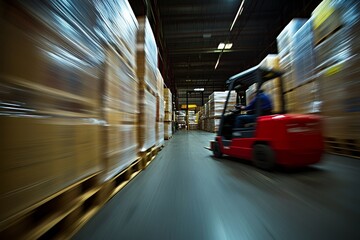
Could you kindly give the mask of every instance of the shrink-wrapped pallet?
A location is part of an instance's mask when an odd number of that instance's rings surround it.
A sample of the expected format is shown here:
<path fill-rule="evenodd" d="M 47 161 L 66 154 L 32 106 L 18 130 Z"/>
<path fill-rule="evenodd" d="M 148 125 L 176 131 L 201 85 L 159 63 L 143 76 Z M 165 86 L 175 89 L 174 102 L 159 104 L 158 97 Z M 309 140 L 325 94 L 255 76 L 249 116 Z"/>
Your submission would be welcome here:
<path fill-rule="evenodd" d="M 331 35 L 339 29 L 345 26 L 350 26 L 354 24 L 359 20 L 360 2 L 357 0 L 323 0 L 318 6 L 312 13 L 314 34 L 314 40 L 316 45 Z"/>
<path fill-rule="evenodd" d="M 314 78 L 315 72 L 315 64 L 314 43 L 313 38 L 312 19 L 309 19 L 293 36 L 294 43 L 293 44 L 293 68 L 294 86 L 296 87 L 300 85 L 310 81 Z"/>
<path fill-rule="evenodd" d="M 158 82 L 157 89 L 157 114 L 156 118 L 157 122 L 163 122 L 165 117 L 165 108 L 164 89 L 164 80 L 158 68 L 157 71 L 157 77 L 158 79 L 157 84 Z"/>
<path fill-rule="evenodd" d="M 172 136 L 172 122 L 164 122 L 164 138 L 167 140 L 171 138 Z"/>
<path fill-rule="evenodd" d="M 208 116 L 211 118 L 220 118 L 222 115 L 226 100 L 228 95 L 228 91 L 217 91 L 212 93 L 209 97 L 209 101 L 207 105 L 208 109 Z M 233 109 L 235 104 L 236 104 L 236 92 L 232 91 L 228 102 L 226 111 Z"/>
<path fill-rule="evenodd" d="M 264 83 L 262 87 L 260 88 L 263 90 L 271 97 L 273 105 L 273 112 L 280 112 L 281 110 L 281 97 L 280 78 L 275 78 Z M 269 69 L 277 70 L 279 71 L 280 69 L 279 56 L 275 54 L 269 54 L 261 61 L 260 66 Z M 255 88 L 256 84 L 253 84 L 251 88 L 246 92 L 247 98 L 247 103 L 249 103 L 249 95 L 256 90 Z"/>
<path fill-rule="evenodd" d="M 137 42 L 137 71 L 139 79 L 142 84 L 150 89 L 151 91 L 156 92 L 157 90 L 157 76 L 158 54 L 157 47 L 154 35 L 151 28 L 149 21 L 146 17 L 138 17 L 139 27 Z"/>
<path fill-rule="evenodd" d="M 139 27 L 137 38 L 137 76 L 139 80 L 139 97 L 140 101 L 139 108 L 140 113 L 138 123 L 139 123 L 138 136 L 139 146 L 141 152 L 146 151 L 156 144 L 156 130 L 157 108 L 157 94 L 158 82 L 157 55 L 158 53 L 155 39 L 149 22 L 146 17 L 138 17 Z"/>
<path fill-rule="evenodd" d="M 1 103 L 0 118 L 3 135 L 1 139 L 1 179 L 3 183 L 0 191 L 1 209 L 0 222 L 9 217 L 50 196 L 74 183 L 103 169 L 103 157 L 111 151 L 112 160 L 106 162 L 108 169 L 115 169 L 120 166 L 118 159 L 131 159 L 127 146 L 133 149 L 134 127 L 132 123 L 137 107 L 128 93 L 130 80 L 128 75 L 134 76 L 136 44 L 137 24 L 133 13 L 127 1 L 105 2 L 78 1 L 69 3 L 68 1 L 30 1 L 8 1 L 1 4 L 2 15 L 0 21 L 1 30 L 0 39 L 1 61 L 0 68 L 1 88 L 0 95 Z M 117 67 L 124 71 L 120 77 L 124 82 L 117 82 L 113 73 L 106 87 L 104 81 L 105 65 L 110 65 L 104 49 L 112 48 L 122 59 Z M 107 141 L 112 145 L 100 147 Z M 104 110 L 105 100 L 108 110 Z"/>
<path fill-rule="evenodd" d="M 165 112 L 171 113 L 170 114 L 171 116 L 172 112 L 172 94 L 169 88 L 164 88 L 164 92 L 165 108 Z"/>
<path fill-rule="evenodd" d="M 307 19 L 293 19 L 282 31 L 277 38 L 277 43 L 279 55 L 279 64 L 280 70 L 282 70 L 286 76 L 283 80 L 284 91 L 289 91 L 293 89 L 296 85 L 295 77 L 294 72 L 294 63 L 293 65 L 294 57 L 294 44 L 297 44 L 294 40 L 294 36 L 299 29 L 304 25 Z"/>
<path fill-rule="evenodd" d="M 324 117 L 324 122 L 325 134 L 327 137 L 331 137 L 343 139 L 355 139 L 360 140 L 359 128 L 360 116 L 360 103 L 359 99 L 360 85 L 360 60 L 358 56 L 353 56 L 326 69 L 319 73 L 320 92 L 322 101 L 321 112 Z"/>
<path fill-rule="evenodd" d="M 100 145 L 100 121 L 92 118 L 68 117 L 39 114 L 36 109 L 28 108 L 24 105 L 20 106 L 11 101 L 7 101 L 1 93 L 0 120 L 1 135 L 0 146 L 0 179 L 2 183 L 0 189 L 0 198 L 1 210 L 0 218 L 1 222 L 59 191 L 83 178 L 101 170 Z"/>
<path fill-rule="evenodd" d="M 140 111 L 138 123 L 139 123 L 139 136 L 138 141 L 141 152 L 148 150 L 156 144 L 156 97 L 149 91 L 146 89 L 140 94 L 144 94 L 139 96 L 140 100 Z"/>
<path fill-rule="evenodd" d="M 280 57 L 281 58 L 286 55 L 291 53 L 291 49 L 294 43 L 293 38 L 295 34 L 302 26 L 307 20 L 308 19 L 301 19 L 297 18 L 290 21 L 288 25 L 284 28 L 278 36 L 277 39 L 277 46 Z"/>
<path fill-rule="evenodd" d="M 318 72 L 333 64 L 344 60 L 353 55 L 359 54 L 360 46 L 359 48 L 360 32 L 360 2 L 355 0 L 324 0 L 312 13 L 314 33 L 316 46 L 315 51 L 317 70 Z"/>
<path fill-rule="evenodd" d="M 102 108 L 104 123 L 105 123 L 104 130 L 105 138 L 104 155 L 105 177 L 107 179 L 112 177 L 120 172 L 136 160 L 138 156 L 137 127 L 137 117 L 139 112 L 138 107 L 138 81 L 134 70 L 126 62 L 116 49 L 109 46 L 105 50 L 106 58 L 104 72 L 104 80 L 103 87 L 104 87 Z"/>

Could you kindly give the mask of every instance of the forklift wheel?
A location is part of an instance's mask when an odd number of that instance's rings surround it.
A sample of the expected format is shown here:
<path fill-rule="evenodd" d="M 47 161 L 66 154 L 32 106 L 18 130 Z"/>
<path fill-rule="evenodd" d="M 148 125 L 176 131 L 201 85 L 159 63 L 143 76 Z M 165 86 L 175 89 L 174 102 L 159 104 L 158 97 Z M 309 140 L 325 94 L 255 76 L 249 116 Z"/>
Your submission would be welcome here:
<path fill-rule="evenodd" d="M 221 158 L 223 154 L 222 153 L 219 146 L 218 142 L 215 142 L 213 145 L 213 155 L 218 158 Z"/>
<path fill-rule="evenodd" d="M 273 170 L 275 166 L 275 155 L 273 151 L 270 146 L 263 144 L 255 144 L 253 148 L 253 160 L 256 167 L 266 170 Z"/>

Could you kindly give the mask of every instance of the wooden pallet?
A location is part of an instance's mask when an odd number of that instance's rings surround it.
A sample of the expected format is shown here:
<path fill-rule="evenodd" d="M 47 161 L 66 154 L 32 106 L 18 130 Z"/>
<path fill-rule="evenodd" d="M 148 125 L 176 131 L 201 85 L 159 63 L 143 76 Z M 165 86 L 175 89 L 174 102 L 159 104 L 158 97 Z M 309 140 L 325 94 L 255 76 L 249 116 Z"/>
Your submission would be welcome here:
<path fill-rule="evenodd" d="M 355 158 L 359 158 L 360 160 L 360 141 L 357 139 L 343 139 L 330 137 L 326 137 L 325 140 L 325 144 L 327 152 L 334 154 L 350 157 Z"/>
<path fill-rule="evenodd" d="M 140 155 L 142 159 L 144 166 L 147 167 L 154 159 L 159 151 L 160 151 L 160 147 L 156 146 L 152 147 L 145 151 L 140 153 Z"/>
<path fill-rule="evenodd" d="M 163 138 L 166 140 L 170 140 L 173 136 L 172 134 L 171 136 L 165 137 Z"/>
<path fill-rule="evenodd" d="M 96 173 L 72 185 L 23 211 L 12 217 L 11 222 L 5 228 L 0 231 L 0 239 L 36 239 L 40 238 L 44 239 L 61 238 L 67 235 L 72 228 L 76 226 L 75 222 L 82 219 L 87 218 L 100 206 L 99 195 L 101 187 L 99 179 L 100 173 Z"/>
<path fill-rule="evenodd" d="M 161 146 L 155 146 L 141 153 L 139 158 L 124 170 L 110 179 L 103 181 L 103 174 L 100 172 L 92 175 L 72 185 L 13 217 L 0 232 L 0 239 L 69 239 L 93 216 L 100 210 L 103 205 L 113 197 L 153 161 L 156 155 L 160 150 Z"/>

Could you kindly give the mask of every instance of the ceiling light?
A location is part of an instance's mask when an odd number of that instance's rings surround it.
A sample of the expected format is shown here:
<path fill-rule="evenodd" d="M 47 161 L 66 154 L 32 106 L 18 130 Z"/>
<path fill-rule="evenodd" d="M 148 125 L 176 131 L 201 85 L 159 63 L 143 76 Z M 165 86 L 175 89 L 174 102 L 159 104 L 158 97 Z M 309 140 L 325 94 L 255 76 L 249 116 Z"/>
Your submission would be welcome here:
<path fill-rule="evenodd" d="M 225 45 L 225 49 L 231 49 L 233 44 L 232 43 L 228 43 Z"/>
<path fill-rule="evenodd" d="M 215 68 L 216 69 L 217 69 L 220 59 L 220 57 L 219 57 L 216 63 Z"/>
<path fill-rule="evenodd" d="M 243 5 L 245 1 L 246 0 L 243 0 L 234 19 L 230 28 L 230 31 L 232 31 L 234 25 L 237 19 L 242 12 L 243 10 Z"/>
<path fill-rule="evenodd" d="M 211 38 L 212 35 L 209 33 L 205 34 L 203 34 L 203 38 Z"/>
<path fill-rule="evenodd" d="M 224 49 L 225 45 L 225 43 L 219 43 L 218 48 L 220 50 Z"/>
<path fill-rule="evenodd" d="M 191 80 L 189 79 L 187 79 L 186 82 L 191 82 Z"/>
<path fill-rule="evenodd" d="M 204 91 L 204 88 L 194 88 L 194 91 Z"/>

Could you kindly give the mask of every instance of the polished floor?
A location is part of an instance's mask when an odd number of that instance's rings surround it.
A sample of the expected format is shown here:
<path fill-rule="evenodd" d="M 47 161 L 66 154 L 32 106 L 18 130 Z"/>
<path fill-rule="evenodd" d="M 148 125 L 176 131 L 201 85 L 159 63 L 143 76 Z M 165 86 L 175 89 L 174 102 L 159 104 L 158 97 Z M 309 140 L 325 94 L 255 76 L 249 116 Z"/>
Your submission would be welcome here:
<path fill-rule="evenodd" d="M 212 157 L 211 152 L 203 148 L 214 138 L 214 134 L 198 131 L 184 131 L 176 133 L 172 139 L 166 142 L 166 147 L 161 151 L 153 162 L 100 210 L 74 237 L 74 239 L 152 239 L 156 240 L 169 239 L 189 240 L 266 239 L 327 239 L 360 239 L 360 160 L 330 155 L 326 155 L 320 164 L 294 171 L 278 169 L 274 172 L 268 172 L 257 169 L 247 162 L 229 158 L 217 159 Z"/>

